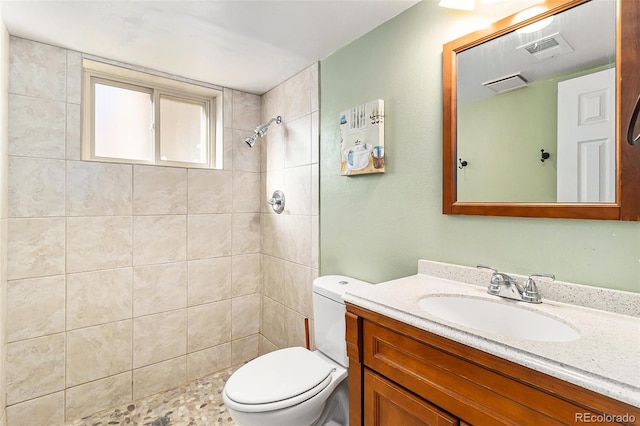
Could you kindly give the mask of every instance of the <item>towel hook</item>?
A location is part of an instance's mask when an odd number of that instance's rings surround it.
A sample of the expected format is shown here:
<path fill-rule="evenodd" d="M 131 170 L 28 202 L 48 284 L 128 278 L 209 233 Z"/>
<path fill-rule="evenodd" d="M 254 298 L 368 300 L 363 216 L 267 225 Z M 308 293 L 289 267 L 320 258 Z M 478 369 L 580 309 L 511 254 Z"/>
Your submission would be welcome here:
<path fill-rule="evenodd" d="M 544 149 L 541 149 L 541 157 L 540 161 L 544 163 L 545 161 L 546 160 L 550 158 L 550 153 L 544 151 Z"/>

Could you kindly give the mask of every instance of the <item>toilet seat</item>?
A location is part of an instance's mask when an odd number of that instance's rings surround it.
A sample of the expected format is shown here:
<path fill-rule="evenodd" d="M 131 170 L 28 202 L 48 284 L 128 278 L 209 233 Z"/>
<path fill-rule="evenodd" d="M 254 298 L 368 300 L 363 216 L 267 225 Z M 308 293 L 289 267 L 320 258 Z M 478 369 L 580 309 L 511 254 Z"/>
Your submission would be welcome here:
<path fill-rule="evenodd" d="M 300 403 L 316 395 L 328 386 L 332 379 L 331 375 L 335 368 L 317 355 L 301 347 L 294 347 L 279 350 L 269 353 L 253 360 L 243 366 L 232 375 L 227 382 L 224 389 L 225 399 L 237 409 L 246 412 L 257 412 L 274 410 L 286 408 Z"/>

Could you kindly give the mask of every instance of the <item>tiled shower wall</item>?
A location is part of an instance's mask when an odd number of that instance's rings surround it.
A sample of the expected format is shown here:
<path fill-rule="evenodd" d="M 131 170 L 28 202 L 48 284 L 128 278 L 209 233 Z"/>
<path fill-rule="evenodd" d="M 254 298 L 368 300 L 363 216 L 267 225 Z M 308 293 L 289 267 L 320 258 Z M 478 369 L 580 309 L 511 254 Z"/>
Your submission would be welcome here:
<path fill-rule="evenodd" d="M 224 117 L 225 171 L 89 162 L 80 161 L 81 54 L 73 51 L 12 37 L 10 45 L 9 99 L 7 345 L 6 412 L 9 425 L 54 425 L 151 394 L 257 356 L 260 341 L 261 217 L 270 216 L 261 209 L 260 151 L 247 149 L 242 141 L 261 120 L 261 97 L 228 89 L 224 90 Z M 287 260 L 284 252 L 266 257 L 293 265 L 286 269 L 290 281 L 303 271 L 311 279 L 310 247 L 302 258 Z M 303 227 L 311 236 L 311 203 L 305 210 L 291 211 L 285 217 L 293 218 L 294 227 Z M 306 173 L 311 180 L 310 160 L 305 160 Z M 295 315 L 306 313 L 305 301 Z M 273 337 L 269 338 L 277 345 L 286 342 Z"/>
<path fill-rule="evenodd" d="M 6 266 L 7 252 L 7 219 L 8 213 L 7 202 L 8 198 L 7 183 L 7 171 L 8 155 L 7 136 L 8 132 L 7 121 L 8 88 L 9 36 L 4 24 L 0 18 L 0 426 L 6 426 L 6 346 L 6 320 L 7 270 Z"/>
<path fill-rule="evenodd" d="M 283 121 L 281 125 L 273 124 L 261 146 L 263 151 L 262 158 L 263 195 L 262 210 L 262 262 L 263 270 L 261 352 L 267 352 L 276 348 L 305 345 L 304 318 L 313 319 L 312 302 L 312 281 L 318 274 L 318 187 L 318 159 L 319 155 L 318 132 L 319 104 L 318 67 L 316 63 L 263 95 L 262 110 L 262 122 L 280 115 Z M 284 213 L 277 215 L 266 202 L 276 188 L 282 190 L 286 200 Z M 309 321 L 312 331 L 314 321 Z"/>

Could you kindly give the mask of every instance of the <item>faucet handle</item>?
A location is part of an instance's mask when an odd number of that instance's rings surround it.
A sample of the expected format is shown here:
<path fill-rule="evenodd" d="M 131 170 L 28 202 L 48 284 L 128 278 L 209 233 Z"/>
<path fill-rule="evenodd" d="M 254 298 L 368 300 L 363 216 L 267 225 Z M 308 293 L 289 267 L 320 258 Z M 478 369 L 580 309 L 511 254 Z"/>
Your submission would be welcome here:
<path fill-rule="evenodd" d="M 541 297 L 535 282 L 535 277 L 539 277 L 548 278 L 555 280 L 555 275 L 551 274 L 538 274 L 536 273 L 529 276 L 526 282 L 522 296 L 523 301 L 534 303 L 541 303 Z"/>
<path fill-rule="evenodd" d="M 554 274 L 550 274 L 534 273 L 529 276 L 529 279 L 531 279 L 534 277 L 550 278 L 551 280 L 555 280 L 555 278 L 556 278 Z"/>
<path fill-rule="evenodd" d="M 476 267 L 480 269 L 487 269 L 491 270 L 495 273 L 498 273 L 498 270 L 490 266 L 485 265 L 481 264 L 478 264 Z"/>
<path fill-rule="evenodd" d="M 494 272 L 491 278 L 489 286 L 487 291 L 489 294 L 498 295 L 501 289 L 498 278 L 498 274 L 500 274 L 497 269 L 487 265 L 480 264 L 476 267 L 482 269 L 488 269 Z"/>

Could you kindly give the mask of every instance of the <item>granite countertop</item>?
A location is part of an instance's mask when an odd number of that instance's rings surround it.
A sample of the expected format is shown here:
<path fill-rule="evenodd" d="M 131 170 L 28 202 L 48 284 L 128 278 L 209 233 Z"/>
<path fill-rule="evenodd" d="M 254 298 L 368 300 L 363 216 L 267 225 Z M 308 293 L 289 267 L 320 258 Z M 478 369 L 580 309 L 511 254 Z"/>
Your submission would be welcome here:
<path fill-rule="evenodd" d="M 344 296 L 345 301 L 486 352 L 630 404 L 640 408 L 640 318 L 543 299 L 542 305 L 510 301 L 486 293 L 486 287 L 423 274 L 419 274 L 369 286 L 350 289 Z M 511 305 L 515 303 L 523 307 L 561 320 L 580 332 L 581 338 L 568 342 L 541 342 L 501 336 L 458 325 L 429 314 L 418 307 L 418 300 L 424 296 L 460 295 L 490 300 Z"/>

